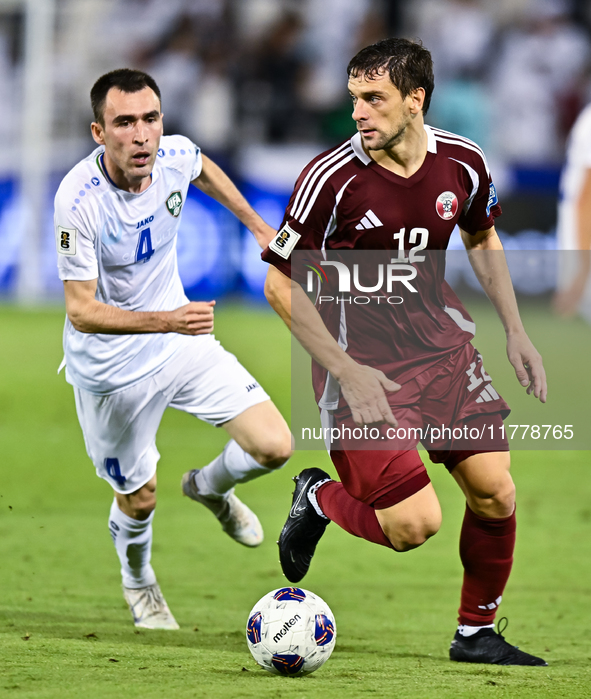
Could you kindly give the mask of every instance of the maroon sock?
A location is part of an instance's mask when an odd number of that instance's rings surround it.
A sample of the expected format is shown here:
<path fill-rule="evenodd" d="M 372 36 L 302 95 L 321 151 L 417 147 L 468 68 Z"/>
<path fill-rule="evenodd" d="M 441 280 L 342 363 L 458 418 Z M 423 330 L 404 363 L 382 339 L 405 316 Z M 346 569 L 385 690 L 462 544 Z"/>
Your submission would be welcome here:
<path fill-rule="evenodd" d="M 347 493 L 341 482 L 331 481 L 319 487 L 316 497 L 321 509 L 329 519 L 335 522 L 346 531 L 356 536 L 387 547 L 393 548 L 383 531 L 377 519 L 373 508 L 355 499 Z"/>
<path fill-rule="evenodd" d="M 483 626 L 493 623 L 497 608 L 511 571 L 515 544 L 516 523 L 515 512 L 509 517 L 501 519 L 490 519 L 476 516 L 467 505 L 460 537 L 460 556 L 464 569 L 464 573 L 458 622 L 462 625 Z"/>

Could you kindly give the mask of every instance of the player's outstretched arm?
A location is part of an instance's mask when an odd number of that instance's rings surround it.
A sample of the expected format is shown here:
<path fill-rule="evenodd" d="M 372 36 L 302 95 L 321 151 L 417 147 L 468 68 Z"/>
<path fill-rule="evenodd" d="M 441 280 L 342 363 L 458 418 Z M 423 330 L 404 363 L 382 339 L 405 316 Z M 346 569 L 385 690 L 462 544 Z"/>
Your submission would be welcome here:
<path fill-rule="evenodd" d="M 468 253 L 471 265 L 483 289 L 493 304 L 503 324 L 507 338 L 507 355 L 522 386 L 527 387 L 528 395 L 532 393 L 542 402 L 546 402 L 547 392 L 546 376 L 541 356 L 534 347 L 526 333 L 521 320 L 502 244 L 493 226 L 472 236 L 462 229 L 461 234 Z"/>
<path fill-rule="evenodd" d="M 66 309 L 69 320 L 77 331 L 88 333 L 121 334 L 166 333 L 173 332 L 190 335 L 208 334 L 213 331 L 214 301 L 204 302 L 192 302 L 172 311 L 140 312 L 124 310 L 98 301 L 95 297 L 97 286 L 97 279 L 87 281 L 64 281 Z"/>
<path fill-rule="evenodd" d="M 257 214 L 227 175 L 210 159 L 202 155 L 203 164 L 201 174 L 191 182 L 209 196 L 219 202 L 232 212 L 253 234 L 259 245 L 262 249 L 266 248 L 276 234 L 275 230 L 270 226 Z"/>
<path fill-rule="evenodd" d="M 359 364 L 347 355 L 328 331 L 316 309 L 300 286 L 274 267 L 270 265 L 265 286 L 265 294 L 269 303 L 290 329 L 299 342 L 314 359 L 331 373 L 340 384 L 344 397 L 352 411 L 352 417 L 357 425 L 384 423 L 397 427 L 398 425 L 389 405 L 384 391 L 396 391 L 400 389 L 400 385 L 388 379 L 384 373 L 371 367 Z"/>

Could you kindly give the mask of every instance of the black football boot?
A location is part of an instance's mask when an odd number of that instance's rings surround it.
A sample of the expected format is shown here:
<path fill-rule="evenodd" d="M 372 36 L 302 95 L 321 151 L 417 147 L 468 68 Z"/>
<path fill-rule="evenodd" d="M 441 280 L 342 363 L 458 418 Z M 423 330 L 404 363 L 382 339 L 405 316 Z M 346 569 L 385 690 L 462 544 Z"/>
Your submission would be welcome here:
<path fill-rule="evenodd" d="M 542 659 L 524 652 L 511 645 L 505 640 L 500 628 L 503 620 L 507 621 L 504 616 L 499 622 L 498 632 L 491 628 L 483 628 L 471 636 L 465 638 L 457 630 L 450 647 L 450 657 L 451 661 L 505 665 L 540 666 L 547 666 L 546 662 Z M 503 632 L 507 627 L 507 623 L 503 626 Z"/>
<path fill-rule="evenodd" d="M 293 495 L 292 504 L 287 520 L 281 532 L 278 542 L 281 566 L 284 574 L 289 581 L 295 583 L 299 582 L 307 573 L 318 542 L 322 536 L 330 520 L 320 515 L 308 498 L 309 491 L 323 482 L 331 480 L 329 475 L 321 469 L 315 468 L 304 469 L 294 480 L 296 485 Z"/>

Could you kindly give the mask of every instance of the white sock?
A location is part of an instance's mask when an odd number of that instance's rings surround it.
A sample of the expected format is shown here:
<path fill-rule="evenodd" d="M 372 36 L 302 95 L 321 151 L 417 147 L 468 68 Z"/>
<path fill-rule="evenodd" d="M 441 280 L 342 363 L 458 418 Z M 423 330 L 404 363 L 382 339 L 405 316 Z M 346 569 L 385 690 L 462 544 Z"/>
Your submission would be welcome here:
<path fill-rule="evenodd" d="M 152 539 L 152 523 L 154 512 L 145 520 L 136 520 L 126 515 L 119 508 L 115 498 L 111 507 L 109 518 L 109 529 L 114 542 L 117 553 L 121 563 L 121 570 L 123 585 L 129 588 L 140 588 L 154 584 L 157 580 L 150 564 Z"/>
<path fill-rule="evenodd" d="M 238 483 L 244 483 L 270 473 L 275 470 L 261 465 L 250 455 L 243 450 L 234 440 L 230 440 L 220 455 L 209 464 L 199 471 L 194 480 L 200 493 L 206 495 L 221 496 L 231 489 Z"/>
<path fill-rule="evenodd" d="M 483 628 L 490 628 L 494 629 L 494 622 L 493 624 L 482 626 L 459 625 L 458 630 L 461 635 L 465 637 L 469 637 L 475 634 Z"/>

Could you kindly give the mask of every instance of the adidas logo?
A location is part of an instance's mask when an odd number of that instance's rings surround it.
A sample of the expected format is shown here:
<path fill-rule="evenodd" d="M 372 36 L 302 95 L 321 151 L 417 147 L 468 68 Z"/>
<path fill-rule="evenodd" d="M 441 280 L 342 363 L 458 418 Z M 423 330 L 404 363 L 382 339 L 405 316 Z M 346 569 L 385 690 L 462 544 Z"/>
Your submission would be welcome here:
<path fill-rule="evenodd" d="M 499 399 L 499 395 L 493 387 L 492 384 L 488 384 L 480 394 L 478 398 L 476 399 L 476 403 L 488 402 Z"/>
<path fill-rule="evenodd" d="M 365 215 L 361 220 L 359 224 L 354 227 L 358 230 L 363 230 L 383 226 L 383 224 L 375 214 L 372 210 L 368 210 Z"/>
<path fill-rule="evenodd" d="M 478 605 L 478 608 L 484 610 L 492 610 L 498 607 L 500 604 L 502 600 L 502 596 L 499 596 L 495 601 L 486 605 Z"/>

